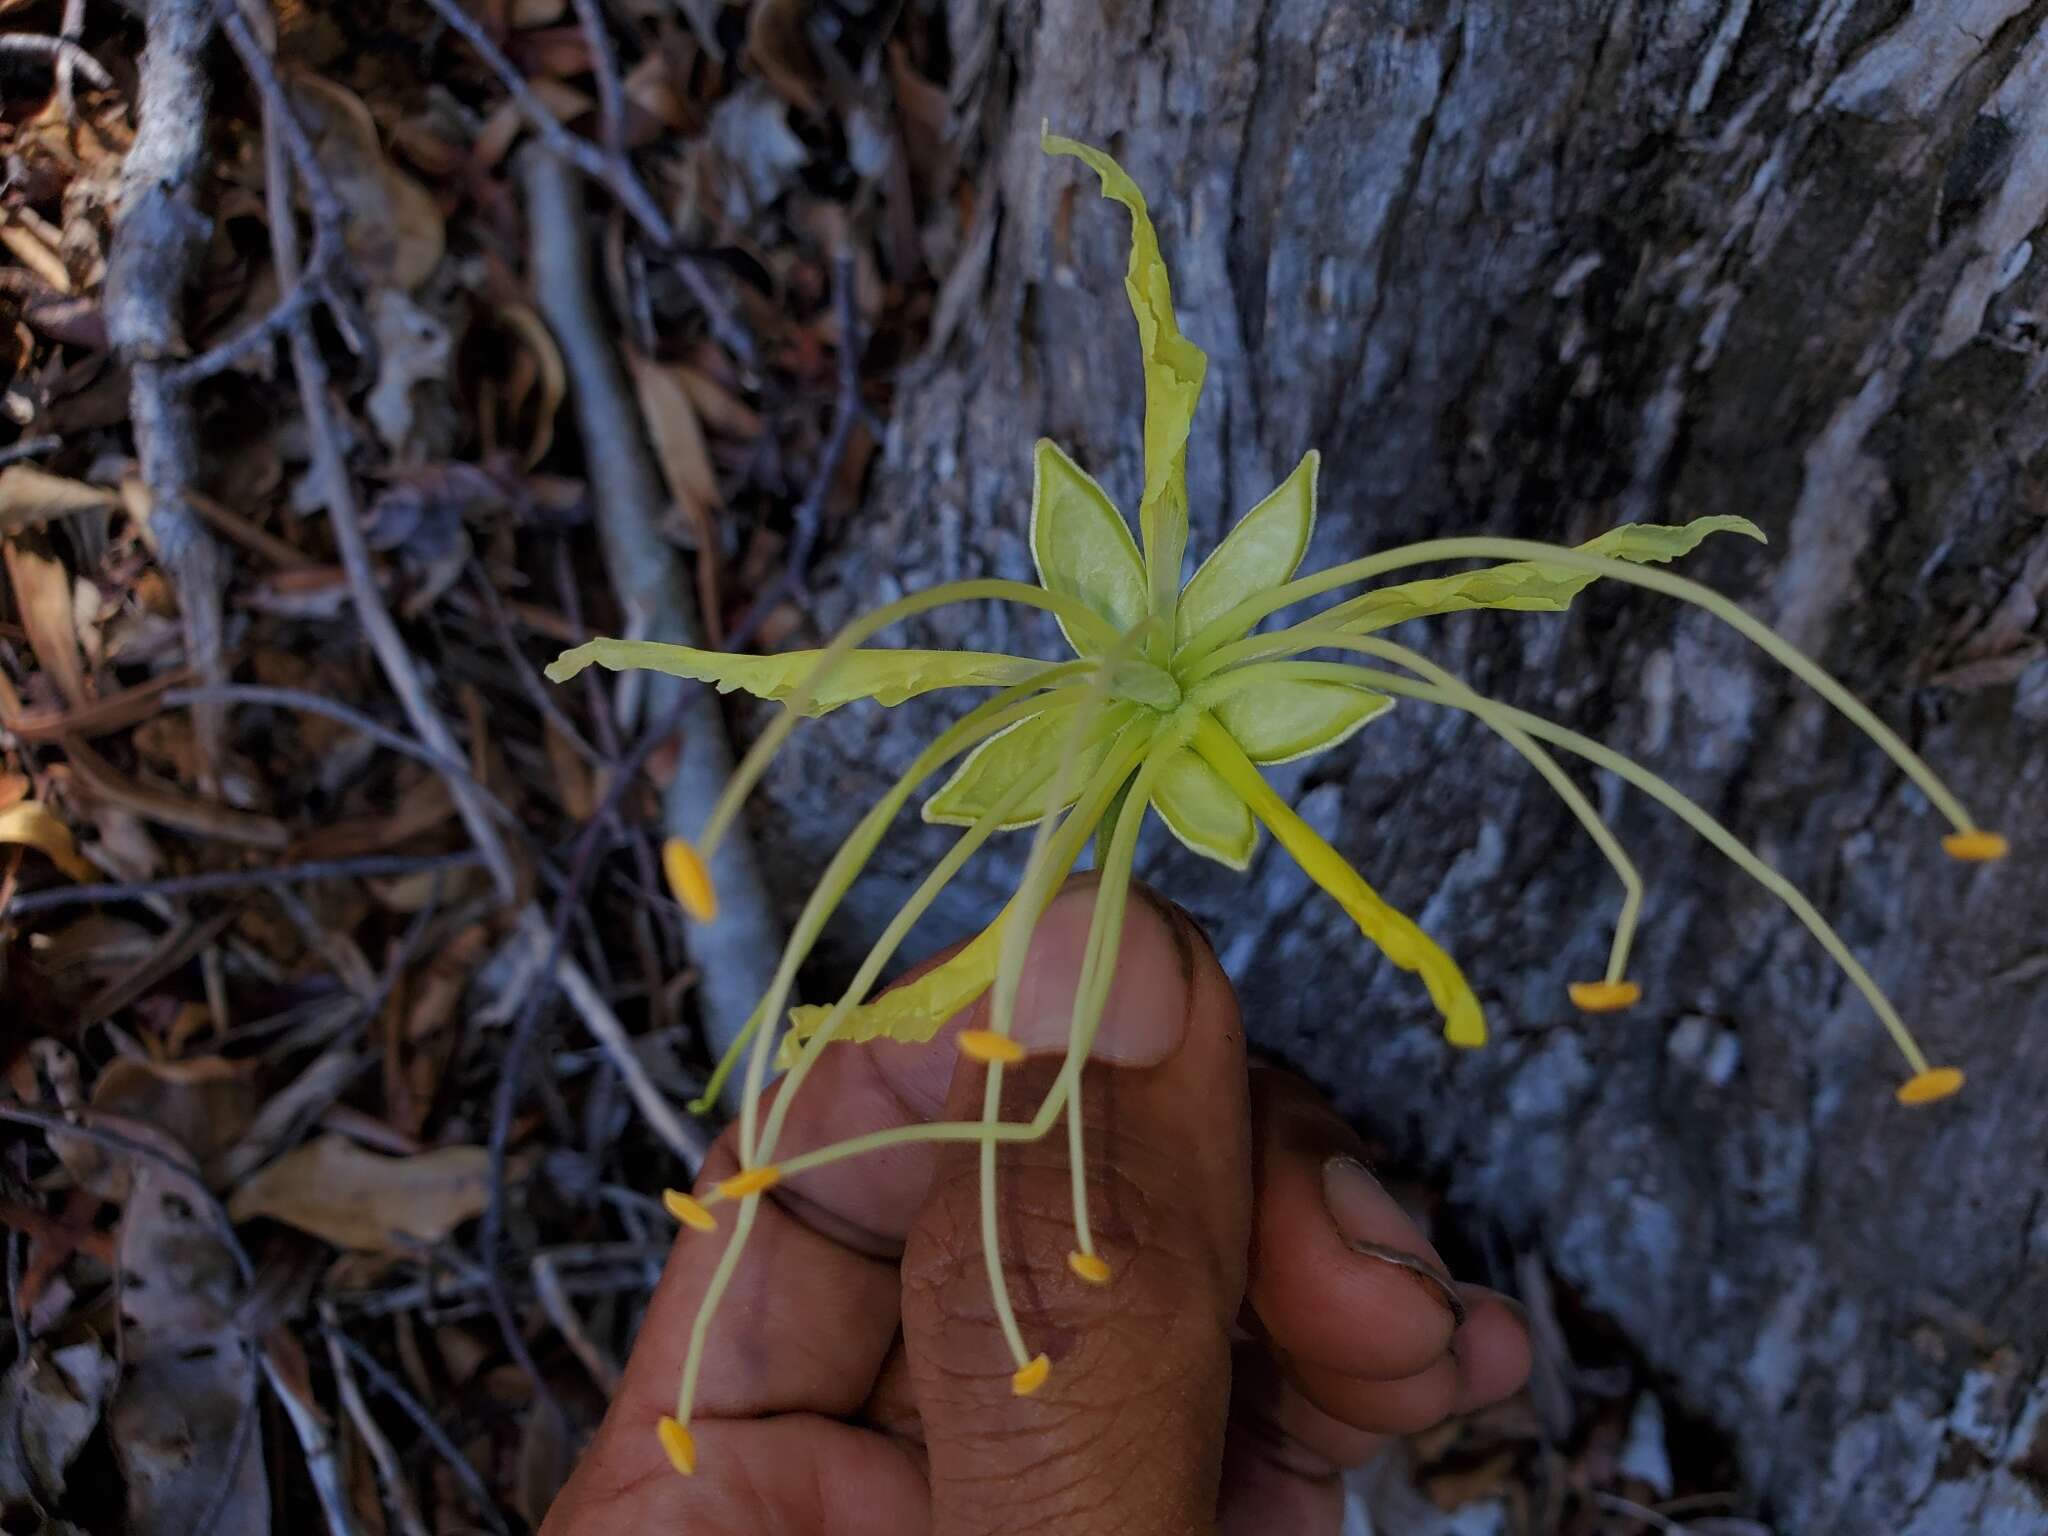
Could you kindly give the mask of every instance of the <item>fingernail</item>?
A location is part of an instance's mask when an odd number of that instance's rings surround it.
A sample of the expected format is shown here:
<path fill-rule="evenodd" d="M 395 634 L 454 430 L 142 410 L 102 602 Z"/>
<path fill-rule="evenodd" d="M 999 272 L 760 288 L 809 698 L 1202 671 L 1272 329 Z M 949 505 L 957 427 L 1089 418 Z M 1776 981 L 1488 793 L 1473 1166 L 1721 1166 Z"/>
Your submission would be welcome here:
<path fill-rule="evenodd" d="M 1186 1029 L 1188 976 L 1175 933 L 1159 909 L 1134 889 L 1125 909 L 1122 938 L 1108 999 L 1090 1054 L 1094 1060 L 1121 1066 L 1153 1066 L 1168 1059 L 1180 1048 Z M 1035 1055 L 1067 1050 L 1081 968 L 1097 894 L 1092 882 L 1069 886 L 1049 905 L 1034 933 L 1018 1000 L 1013 1036 Z"/>
<path fill-rule="evenodd" d="M 1327 1209 L 1341 1237 L 1356 1254 L 1405 1270 L 1451 1316 L 1454 1331 L 1464 1325 L 1467 1311 L 1453 1280 L 1434 1259 L 1383 1243 L 1376 1235 L 1403 1230 L 1410 1224 L 1405 1213 L 1363 1165 L 1352 1157 L 1339 1155 L 1324 1163 L 1324 1190 Z"/>

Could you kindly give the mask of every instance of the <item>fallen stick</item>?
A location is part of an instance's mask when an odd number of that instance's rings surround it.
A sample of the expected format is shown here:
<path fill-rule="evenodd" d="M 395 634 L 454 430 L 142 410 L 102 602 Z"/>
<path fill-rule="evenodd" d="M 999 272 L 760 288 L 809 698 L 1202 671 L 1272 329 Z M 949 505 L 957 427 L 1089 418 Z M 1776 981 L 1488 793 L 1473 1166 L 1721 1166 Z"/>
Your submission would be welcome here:
<path fill-rule="evenodd" d="M 527 192 L 531 275 L 538 303 L 563 355 L 589 469 L 593 505 L 607 568 L 628 629 L 643 639 L 699 645 L 702 633 L 690 582 L 679 555 L 659 532 L 666 498 L 641 436 L 639 411 L 610 340 L 614 327 L 599 305 L 587 243 L 589 224 L 581 185 L 563 160 L 536 146 L 525 152 L 522 172 Z M 722 1053 L 739 1035 L 771 981 L 785 937 L 747 839 L 736 836 L 725 839 L 711 865 L 720 900 L 717 919 L 685 929 L 686 952 L 699 972 L 698 1003 L 713 1054 Z M 657 674 L 647 679 L 641 719 L 664 718 L 687 687 L 693 690 L 682 708 L 683 748 L 664 798 L 663 824 L 668 836 L 693 837 L 700 831 L 731 772 L 732 760 L 718 703 L 710 690 Z"/>

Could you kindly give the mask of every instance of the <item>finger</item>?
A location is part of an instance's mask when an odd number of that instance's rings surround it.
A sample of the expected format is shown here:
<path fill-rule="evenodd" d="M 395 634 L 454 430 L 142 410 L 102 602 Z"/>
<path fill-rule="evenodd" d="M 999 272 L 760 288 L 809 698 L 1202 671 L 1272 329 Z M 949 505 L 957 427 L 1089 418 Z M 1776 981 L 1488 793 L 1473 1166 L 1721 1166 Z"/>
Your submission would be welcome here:
<path fill-rule="evenodd" d="M 870 1391 L 898 1327 L 899 1279 L 894 1258 L 931 1181 L 931 1150 L 916 1145 L 832 1166 L 789 1181 L 757 1204 L 748 1240 L 707 1338 L 692 1426 L 701 1470 L 687 1495 L 700 1503 L 747 1497 L 769 1442 L 735 1434 L 712 1421 L 808 1411 L 841 1416 L 855 1412 Z M 673 1411 L 693 1324 L 739 1213 L 720 1206 L 721 1232 L 679 1233 L 613 1404 L 569 1491 L 631 1485 L 653 1476 L 676 1476 L 654 1436 L 658 1421 Z M 937 1042 L 915 1047 L 885 1042 L 827 1047 L 791 1108 L 782 1151 L 800 1151 L 866 1132 L 917 1123 L 941 1111 L 956 1055 L 950 1039 L 971 1018 L 952 1024 Z M 1063 1030 L 1093 903 L 1088 881 L 1056 898 L 1035 932 L 1018 1007 L 1018 1031 L 1045 1031 L 1038 1018 L 1056 1012 Z M 1184 990 L 1131 991 L 1119 980 L 1099 1046 L 1126 1059 L 1143 1060 L 1169 1052 L 1185 1024 Z M 1147 975 L 1179 970 L 1175 940 L 1156 921 L 1129 925 L 1125 945 Z M 700 1190 L 737 1169 L 735 1129 L 713 1147 L 700 1176 Z"/>
<path fill-rule="evenodd" d="M 1414 1375 L 1395 1381 L 1361 1379 L 1332 1370 L 1319 1362 L 1289 1358 L 1284 1372 L 1305 1402 L 1337 1428 L 1329 1444 L 1340 1453 L 1347 1447 L 1340 1431 L 1382 1436 L 1421 1433 L 1453 1415 L 1487 1406 L 1517 1391 L 1527 1374 L 1529 1358 L 1526 1328 L 1513 1304 L 1481 1287 L 1463 1287 L 1469 1317 L 1451 1351 Z"/>
<path fill-rule="evenodd" d="M 1004 1270 L 1025 1336 L 1051 1359 L 1050 1379 L 1031 1397 L 1012 1393 L 1013 1358 L 995 1322 L 983 1258 L 977 1149 L 946 1148 L 904 1254 L 903 1333 L 924 1427 L 936 1531 L 1093 1533 L 1208 1529 L 1215 1517 L 1228 1393 L 1230 1324 L 1241 1303 L 1250 1200 L 1245 1065 L 1236 1002 L 1215 959 L 1185 916 L 1133 899 L 1131 927 L 1147 921 L 1174 939 L 1171 967 L 1128 951 L 1118 967 L 1134 995 L 1184 998 L 1185 1040 L 1173 1056 L 1148 1069 L 1090 1067 L 1081 1094 L 1091 1206 L 1110 1281 L 1087 1286 L 1067 1267 L 1074 1240 L 1066 1137 L 1001 1149 L 998 1207 Z M 1033 1061 L 1004 1074 L 1004 1117 L 1028 1117 L 1056 1075 L 1054 1064 Z M 955 1115 L 979 1109 L 983 1069 L 962 1066 L 948 1102 Z"/>
<path fill-rule="evenodd" d="M 1310 1086 L 1290 1073 L 1262 1068 L 1252 1075 L 1256 1196 L 1249 1296 L 1260 1326 L 1281 1353 L 1350 1377 L 1389 1380 L 1411 1378 L 1444 1356 L 1462 1320 L 1462 1302 L 1433 1246 L 1364 1167 L 1359 1140 Z"/>
<path fill-rule="evenodd" d="M 1263 1345 L 1253 1342 L 1237 1346 L 1231 1417 L 1234 1452 L 1242 1440 L 1245 1451 L 1259 1455 L 1287 1474 L 1318 1482 L 1367 1461 L 1387 1445 L 1388 1436 L 1359 1428 L 1323 1411 L 1307 1398 Z"/>

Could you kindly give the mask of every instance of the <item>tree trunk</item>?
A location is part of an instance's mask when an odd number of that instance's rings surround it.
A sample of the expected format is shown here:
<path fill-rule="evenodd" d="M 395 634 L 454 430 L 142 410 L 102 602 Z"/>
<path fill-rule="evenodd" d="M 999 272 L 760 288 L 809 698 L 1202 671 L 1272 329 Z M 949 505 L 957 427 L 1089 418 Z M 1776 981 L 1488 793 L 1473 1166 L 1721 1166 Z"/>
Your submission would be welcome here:
<path fill-rule="evenodd" d="M 1579 1018 L 1564 985 L 1599 974 L 1618 894 L 1599 859 L 1540 781 L 1470 722 L 1409 703 L 1282 785 L 1369 877 L 1457 953 L 1490 1005 L 1498 1039 L 1481 1053 L 1447 1052 L 1418 986 L 1378 960 L 1282 856 L 1234 878 L 1148 836 L 1144 873 L 1210 923 L 1263 1047 L 1298 1064 L 1403 1156 L 1444 1179 L 1454 1205 L 1546 1264 L 1630 1335 L 1682 1404 L 1730 1433 L 1753 1490 L 1781 1531 L 2014 1532 L 2048 1529 L 2048 1165 L 2044 817 L 2048 555 L 2042 472 L 2043 266 L 2027 244 L 2048 203 L 2048 3 L 2013 0 L 1472 0 L 1175 0 L 1144 6 L 956 0 L 950 19 L 964 153 L 984 162 L 981 201 L 944 289 L 931 358 L 906 385 L 876 495 L 831 572 L 830 619 L 940 579 L 1025 575 L 1030 440 L 1052 435 L 1130 508 L 1139 480 L 1140 369 L 1120 283 L 1128 223 L 1073 166 L 1038 154 L 1039 124 L 1112 146 L 1153 200 L 1185 329 L 1212 358 L 1189 461 L 1197 553 L 1313 445 L 1325 454 L 1313 567 L 1414 538 L 1478 530 L 1574 542 L 1624 520 L 1748 514 L 1773 544 L 1709 549 L 1687 564 L 1817 655 L 1922 751 L 2017 854 L 1983 869 L 1945 861 L 1931 809 L 1873 747 L 1723 628 L 1642 592 L 1595 589 L 1567 617 L 1473 614 L 1408 635 L 1484 690 L 1594 733 L 1665 773 L 1805 887 L 1867 961 L 1934 1054 L 1973 1074 L 1960 1100 L 1912 1113 L 1890 1100 L 1900 1067 L 1860 999 L 1781 906 L 1647 805 L 1602 781 L 1603 805 L 1652 880 L 1632 1015 Z M 912 753 L 931 712 L 844 710 L 808 731 L 770 788 L 797 827 L 840 830 Z M 854 909 L 870 935 L 940 846 L 915 829 L 892 844 Z M 1046 625 L 964 609 L 931 620 L 926 639 L 1056 650 Z M 1015 871 L 1014 849 L 953 897 L 933 941 L 989 919 Z M 824 860 L 810 843 L 772 861 L 794 879 Z"/>

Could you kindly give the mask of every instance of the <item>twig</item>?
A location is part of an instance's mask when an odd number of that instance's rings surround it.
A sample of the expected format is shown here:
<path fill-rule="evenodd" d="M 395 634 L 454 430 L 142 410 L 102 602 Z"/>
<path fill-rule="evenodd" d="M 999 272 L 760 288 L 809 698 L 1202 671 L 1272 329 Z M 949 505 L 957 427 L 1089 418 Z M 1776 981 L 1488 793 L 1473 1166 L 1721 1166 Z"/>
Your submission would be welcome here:
<path fill-rule="evenodd" d="M 314 1404 L 300 1397 L 293 1383 L 277 1363 L 270 1348 L 261 1351 L 262 1369 L 296 1434 L 331 1536 L 356 1536 L 357 1528 L 350 1511 L 347 1492 L 326 1417 Z"/>
<path fill-rule="evenodd" d="M 214 27 L 205 0 L 157 0 L 149 9 L 148 40 L 141 59 L 135 142 L 124 163 L 122 197 L 109 258 L 104 311 L 109 341 L 129 366 L 131 420 L 142 479 L 151 497 L 150 530 L 162 561 L 177 589 L 189 662 L 205 682 L 224 679 L 223 626 L 224 565 L 217 546 L 184 494 L 199 472 L 196 424 L 189 402 L 170 376 L 186 349 L 180 321 L 185 286 L 212 227 L 195 202 L 205 163 L 208 90 L 204 55 Z M 204 766 L 202 787 L 210 793 L 220 760 L 225 721 L 220 709 L 199 710 L 195 723 Z"/>
<path fill-rule="evenodd" d="M 361 1437 L 385 1491 L 395 1520 L 404 1536 L 429 1536 L 413 1491 L 393 1447 L 364 1400 L 348 1355 L 339 1344 L 339 1335 L 330 1328 L 323 1332 L 340 1402 Z"/>
<path fill-rule="evenodd" d="M 460 1451 L 425 1407 L 363 1347 L 340 1329 L 333 1302 L 322 1303 L 323 1332 L 331 1352 L 337 1349 L 355 1364 L 375 1389 L 392 1400 L 446 1463 L 480 1513 L 499 1536 L 510 1536 L 510 1531 L 489 1492 L 467 1456 Z"/>
<path fill-rule="evenodd" d="M 630 629 L 650 639 L 696 644 L 700 631 L 689 581 L 676 554 L 658 530 L 665 498 L 641 437 L 638 412 L 610 339 L 613 329 L 599 307 L 593 285 L 582 192 L 559 158 L 530 151 L 523 171 L 528 192 L 532 281 L 545 317 L 562 351 L 590 471 L 592 497 L 610 579 Z M 716 922 L 691 925 L 684 934 L 688 957 L 700 972 L 699 1003 L 714 1055 L 739 1036 L 758 998 L 766 992 L 782 945 L 782 929 L 745 837 L 725 839 L 712 865 L 721 905 Z M 710 691 L 656 675 L 646 681 L 648 719 L 680 709 L 685 742 L 664 797 L 663 826 L 670 835 L 689 836 L 699 831 L 732 770 L 720 709 Z"/>
<path fill-rule="evenodd" d="M 680 248 L 675 228 L 646 189 L 623 150 L 612 151 L 568 131 L 540 99 L 508 57 L 457 0 L 425 0 L 431 9 L 473 48 L 509 92 L 518 111 L 548 150 L 609 190 L 646 234 L 676 261 L 678 273 L 704 313 L 718 342 L 750 369 L 758 364 L 757 350 L 750 335 L 716 293 L 696 262 Z M 609 37 L 592 41 L 593 65 L 612 63 Z M 598 71 L 600 99 L 615 86 L 609 66 Z M 579 0 L 579 18 L 585 14 L 585 0 Z M 597 31 L 602 31 L 602 16 L 597 16 Z"/>
<path fill-rule="evenodd" d="M 73 77 L 73 61 L 60 55 L 57 63 L 55 79 L 57 102 L 60 112 L 68 122 L 75 116 L 75 81 Z M 85 17 L 85 0 L 66 0 L 59 30 L 61 38 L 75 42 L 82 36 Z"/>
<path fill-rule="evenodd" d="M 440 758 L 459 760 L 462 755 L 450 729 L 433 706 L 377 584 L 361 522 L 357 500 L 327 396 L 328 375 L 307 315 L 301 312 L 288 325 L 291 358 L 307 423 L 312 462 L 359 621 L 418 738 Z M 267 188 L 274 265 L 287 286 L 299 277 L 298 235 L 292 221 L 285 144 L 287 136 L 303 137 L 261 53 L 244 61 L 264 78 Z M 446 775 L 457 810 L 490 873 L 502 902 L 516 900 L 519 882 L 509 854 L 471 777 Z"/>
<path fill-rule="evenodd" d="M 0 51 L 45 57 L 54 61 L 59 77 L 73 71 L 84 74 L 95 87 L 103 90 L 113 88 L 114 79 L 88 51 L 71 38 L 23 33 L 0 33 Z"/>
<path fill-rule="evenodd" d="M 337 879 L 384 878 L 473 867 L 483 862 L 482 854 L 474 849 L 439 855 L 367 855 L 251 870 L 214 871 L 153 881 L 111 882 L 60 887 L 16 895 L 1 915 L 13 917 L 80 904 L 158 898 L 176 898 L 252 890 L 282 884 L 304 884 Z"/>
<path fill-rule="evenodd" d="M 0 448 L 0 467 L 28 458 L 40 456 L 57 450 L 64 446 L 64 439 L 56 434 L 45 434 L 21 439 Z"/>
<path fill-rule="evenodd" d="M 271 706 L 318 714 L 342 723 L 390 750 L 434 768 L 438 773 L 467 780 L 499 820 L 512 827 L 520 826 L 517 816 L 471 773 L 467 762 L 459 757 L 446 757 L 346 704 L 301 690 L 264 685 L 225 684 L 212 687 L 174 689 L 164 695 L 164 704 L 175 707 L 209 700 Z"/>
<path fill-rule="evenodd" d="M 559 962 L 558 977 L 563 994 L 618 1071 L 631 1099 L 649 1126 L 679 1160 L 693 1179 L 709 1150 L 709 1137 L 699 1123 L 681 1114 L 656 1085 L 631 1036 L 591 979 L 572 961 L 565 959 Z M 538 942 L 546 937 L 537 914 L 530 908 L 524 915 L 528 936 Z"/>
<path fill-rule="evenodd" d="M 245 1337 L 241 1343 L 247 1369 L 248 1386 L 221 1474 L 207 1503 L 188 1531 L 186 1536 L 207 1536 L 214 1531 L 238 1480 L 241 1467 L 254 1440 L 260 1396 L 261 1374 L 256 1363 L 254 1342 Z"/>
<path fill-rule="evenodd" d="M 36 1110 L 21 1105 L 0 1104 L 0 1120 L 40 1129 L 47 1133 L 74 1135 L 171 1170 L 189 1183 L 193 1193 L 205 1204 L 219 1227 L 219 1239 L 233 1258 L 245 1289 L 254 1286 L 255 1268 L 237 1234 L 226 1208 L 205 1184 L 201 1172 L 194 1164 L 181 1160 L 143 1142 L 82 1120 L 74 1120 L 61 1113 Z"/>
<path fill-rule="evenodd" d="M 617 58 L 599 0 L 573 0 L 574 7 L 591 56 L 592 72 L 597 92 L 601 142 L 607 154 L 615 161 L 625 161 L 627 154 L 624 138 L 624 99 Z"/>
<path fill-rule="evenodd" d="M 808 593 L 808 571 L 821 530 L 824 506 L 851 440 L 852 431 L 865 415 L 859 387 L 860 342 L 854 292 L 852 254 L 841 250 L 833 261 L 833 299 L 839 332 L 838 379 L 833 418 L 826 441 L 804 495 L 792 515 L 792 537 L 782 572 L 757 594 L 727 640 L 728 648 L 743 648 L 777 604 L 786 598 L 804 598 Z"/>
<path fill-rule="evenodd" d="M 549 1256 L 544 1253 L 534 1256 L 531 1267 L 536 1294 L 554 1327 L 608 1399 L 616 1395 L 620 1379 L 619 1365 L 590 1338 Z"/>
<path fill-rule="evenodd" d="M 474 566 L 474 584 L 499 647 L 504 653 L 520 689 L 545 719 L 586 762 L 595 765 L 603 760 L 569 718 L 548 688 L 538 677 L 522 649 L 502 601 L 480 563 Z"/>

